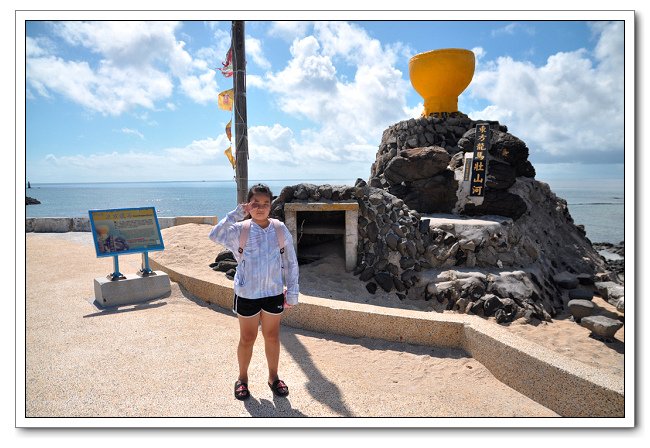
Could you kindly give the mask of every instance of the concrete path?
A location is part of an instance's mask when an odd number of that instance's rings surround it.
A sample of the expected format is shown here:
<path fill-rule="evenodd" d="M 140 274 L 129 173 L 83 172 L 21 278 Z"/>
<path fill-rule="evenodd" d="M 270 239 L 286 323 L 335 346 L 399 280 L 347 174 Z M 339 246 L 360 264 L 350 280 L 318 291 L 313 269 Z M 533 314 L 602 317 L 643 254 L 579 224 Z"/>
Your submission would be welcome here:
<path fill-rule="evenodd" d="M 232 387 L 237 374 L 236 349 L 238 338 L 238 324 L 234 314 L 194 298 L 175 282 L 168 297 L 138 305 L 103 311 L 94 305 L 93 279 L 112 272 L 112 258 L 96 258 L 90 233 L 71 233 L 58 234 L 26 234 L 26 417 L 211 417 L 215 426 L 230 426 L 232 422 L 229 417 L 412 417 L 414 426 L 435 426 L 442 422 L 419 417 L 550 417 L 558 415 L 496 380 L 488 370 L 461 350 L 436 348 L 368 339 L 336 336 L 286 327 L 282 328 L 281 375 L 292 391 L 287 398 L 275 398 L 266 384 L 266 364 L 261 333 L 257 340 L 249 375 L 252 398 L 244 403 L 233 398 Z M 120 256 L 120 272 L 135 273 L 140 267 L 140 255 Z M 268 426 L 300 426 L 298 419 L 270 420 Z M 318 424 L 337 426 L 343 424 L 335 418 Z M 381 421 L 371 420 L 363 425 L 379 425 Z M 347 425 L 356 426 L 361 422 L 350 421 Z M 128 419 L 116 423 L 128 426 Z"/>

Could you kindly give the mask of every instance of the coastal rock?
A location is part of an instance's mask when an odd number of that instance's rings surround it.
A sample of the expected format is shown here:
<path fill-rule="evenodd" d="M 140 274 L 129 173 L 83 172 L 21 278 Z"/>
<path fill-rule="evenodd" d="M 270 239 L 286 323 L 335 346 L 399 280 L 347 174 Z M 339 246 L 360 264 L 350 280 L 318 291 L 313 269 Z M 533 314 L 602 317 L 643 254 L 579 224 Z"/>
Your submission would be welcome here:
<path fill-rule="evenodd" d="M 451 157 L 445 149 L 435 146 L 430 146 L 403 150 L 387 164 L 384 170 L 384 178 L 391 184 L 399 184 L 406 181 L 413 181 L 430 178 L 440 173 L 447 168 Z"/>
<path fill-rule="evenodd" d="M 618 299 L 624 296 L 624 287 L 614 282 L 609 281 L 607 282 L 596 282 L 595 286 L 602 298 L 612 305 L 616 306 Z"/>
<path fill-rule="evenodd" d="M 624 313 L 625 309 L 624 300 L 624 296 L 618 299 L 616 306 L 617 311 Z"/>
<path fill-rule="evenodd" d="M 577 323 L 580 323 L 582 318 L 592 315 L 596 306 L 591 302 L 592 301 L 579 299 L 575 299 L 568 302 L 568 307 L 570 312 L 574 318 Z"/>
<path fill-rule="evenodd" d="M 599 315 L 595 316 L 584 317 L 580 322 L 580 325 L 592 331 L 594 335 L 607 340 L 613 340 L 615 334 L 624 324 L 620 321 L 603 316 Z"/>
<path fill-rule="evenodd" d="M 588 300 L 588 301 L 593 299 L 594 292 L 590 290 L 582 289 L 571 289 L 573 290 L 569 290 L 569 298 L 571 299 Z"/>
<path fill-rule="evenodd" d="M 236 260 L 233 254 L 230 250 L 226 250 L 219 252 L 219 253 L 215 259 L 215 263 L 216 263 L 227 260 L 233 261 L 237 261 Z"/>
<path fill-rule="evenodd" d="M 467 203 L 463 211 L 468 216 L 491 215 L 497 215 L 509 217 L 514 219 L 518 219 L 526 212 L 528 208 L 524 200 L 519 196 L 510 192 L 501 190 L 490 190 L 486 189 L 482 204 L 478 205 L 471 203 Z"/>
<path fill-rule="evenodd" d="M 516 171 L 511 165 L 493 160 L 489 160 L 486 179 L 486 187 L 499 190 L 506 189 L 513 185 L 516 179 Z"/>
<path fill-rule="evenodd" d="M 564 289 L 574 289 L 578 286 L 579 282 L 578 278 L 574 275 L 566 271 L 561 273 L 554 276 L 553 279 L 558 286 Z"/>
<path fill-rule="evenodd" d="M 216 263 L 210 265 L 214 271 L 227 272 L 232 269 L 236 269 L 238 263 L 234 261 L 224 260 L 226 261 L 221 261 Z"/>
<path fill-rule="evenodd" d="M 592 275 L 584 273 L 580 274 L 576 276 L 578 280 L 580 285 L 594 285 L 594 279 Z"/>
<path fill-rule="evenodd" d="M 482 297 L 484 305 L 484 316 L 492 316 L 496 310 L 503 306 L 501 301 L 496 295 L 490 294 Z"/>
<path fill-rule="evenodd" d="M 384 291 L 389 292 L 394 288 L 394 285 L 392 277 L 389 273 L 384 272 L 380 272 L 375 274 L 374 278 L 378 285 L 381 286 Z"/>
<path fill-rule="evenodd" d="M 41 204 L 41 202 L 36 199 L 26 196 L 26 205 L 32 205 Z"/>
<path fill-rule="evenodd" d="M 373 283 L 374 282 L 370 282 L 366 284 L 366 288 L 371 294 L 375 294 L 377 289 L 377 284 Z"/>

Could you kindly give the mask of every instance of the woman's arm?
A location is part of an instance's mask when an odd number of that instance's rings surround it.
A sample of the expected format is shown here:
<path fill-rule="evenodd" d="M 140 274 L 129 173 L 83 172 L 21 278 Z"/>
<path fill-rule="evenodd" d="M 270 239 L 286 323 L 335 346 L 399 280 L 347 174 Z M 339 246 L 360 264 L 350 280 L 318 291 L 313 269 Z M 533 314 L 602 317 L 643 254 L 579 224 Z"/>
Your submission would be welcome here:
<path fill-rule="evenodd" d="M 288 305 L 294 305 L 298 303 L 299 291 L 299 270 L 296 252 L 293 243 L 291 234 L 285 225 L 283 225 L 282 229 L 285 235 L 285 251 L 284 255 L 286 264 L 285 268 L 286 276 L 285 280 L 287 288 L 287 292 L 286 301 Z"/>
<path fill-rule="evenodd" d="M 238 252 L 239 244 L 240 226 L 236 226 L 237 222 L 243 219 L 245 215 L 245 204 L 239 204 L 236 209 L 230 212 L 212 228 L 209 234 L 211 240 L 224 246 L 232 252 L 237 257 L 239 256 Z"/>

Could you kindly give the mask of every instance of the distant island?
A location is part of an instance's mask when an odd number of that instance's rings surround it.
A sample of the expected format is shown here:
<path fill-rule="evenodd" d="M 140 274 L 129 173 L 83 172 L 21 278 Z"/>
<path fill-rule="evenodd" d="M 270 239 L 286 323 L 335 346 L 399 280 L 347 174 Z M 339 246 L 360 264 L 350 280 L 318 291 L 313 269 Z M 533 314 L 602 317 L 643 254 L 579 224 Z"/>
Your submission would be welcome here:
<path fill-rule="evenodd" d="M 26 196 L 26 205 L 31 205 L 40 204 L 41 202 L 36 199 Z"/>

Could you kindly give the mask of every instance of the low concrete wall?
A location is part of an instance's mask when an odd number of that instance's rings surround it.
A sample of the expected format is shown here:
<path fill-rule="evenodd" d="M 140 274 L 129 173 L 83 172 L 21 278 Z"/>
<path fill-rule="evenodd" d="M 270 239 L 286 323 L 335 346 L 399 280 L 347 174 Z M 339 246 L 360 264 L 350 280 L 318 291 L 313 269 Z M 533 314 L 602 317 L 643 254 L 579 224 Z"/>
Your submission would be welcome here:
<path fill-rule="evenodd" d="M 25 223 L 25 232 L 46 233 L 85 232 L 91 232 L 90 222 L 88 217 L 65 218 L 51 217 L 43 217 L 41 218 L 26 218 Z M 161 229 L 191 223 L 216 225 L 218 221 L 217 216 L 182 216 L 178 217 L 158 217 L 158 221 Z"/>
<path fill-rule="evenodd" d="M 623 379 L 592 368 L 510 333 L 506 330 L 477 316 L 444 314 L 388 308 L 309 296 L 300 294 L 300 305 L 285 311 L 282 324 L 309 330 L 355 337 L 366 337 L 406 343 L 462 349 L 487 368 L 498 380 L 544 406 L 565 417 L 624 417 L 624 383 Z M 195 297 L 226 309 L 232 309 L 233 290 L 232 282 L 223 277 L 202 275 L 179 266 L 172 268 L 162 265 L 155 260 L 156 254 L 151 254 L 150 261 L 152 268 L 163 271 Z"/>

